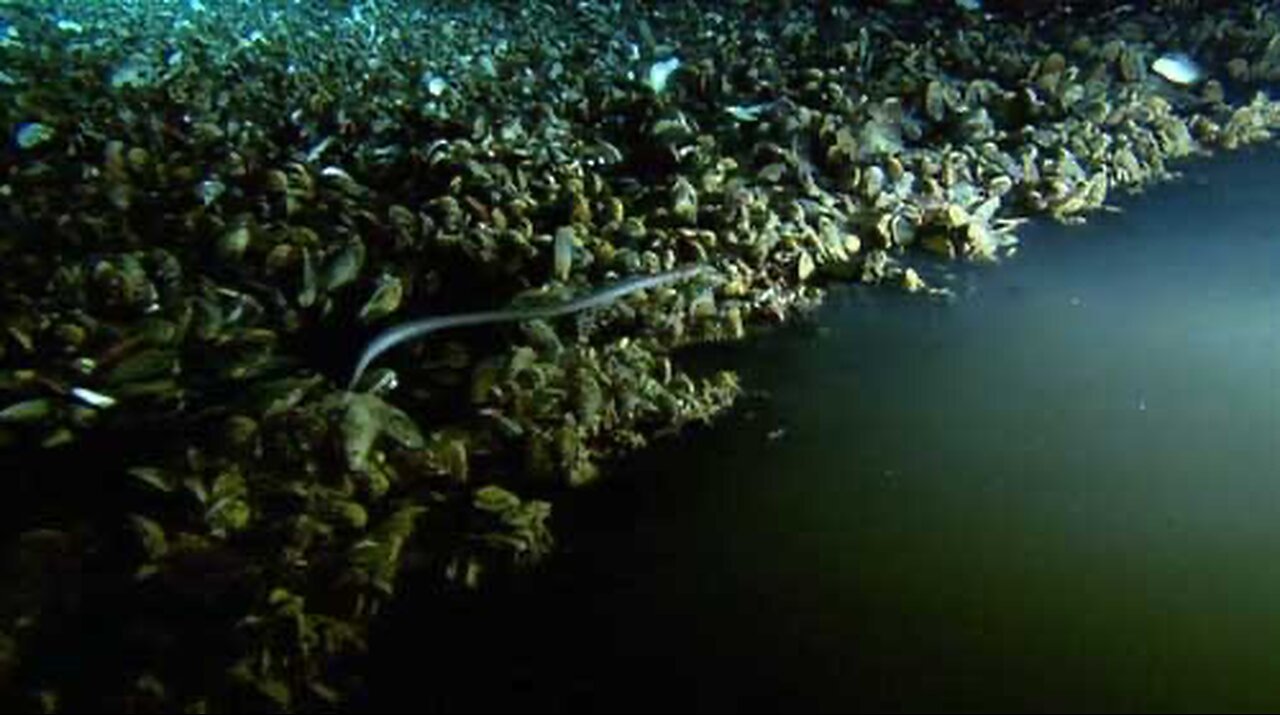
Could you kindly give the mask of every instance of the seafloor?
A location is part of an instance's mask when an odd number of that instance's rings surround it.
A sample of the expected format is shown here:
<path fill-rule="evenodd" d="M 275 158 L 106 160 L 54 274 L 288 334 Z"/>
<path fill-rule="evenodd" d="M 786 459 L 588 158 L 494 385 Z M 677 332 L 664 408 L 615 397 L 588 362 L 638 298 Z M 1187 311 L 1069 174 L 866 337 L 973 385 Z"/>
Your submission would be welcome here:
<path fill-rule="evenodd" d="M 1017 249 L 1018 229 L 1029 217 L 1079 224 L 1114 198 L 1195 170 L 1195 157 L 1271 140 L 1280 114 L 1265 92 L 1280 79 L 1280 18 L 1274 3 L 1087 3 L 579 2 L 28 2 L 0 1 L 0 104 L 6 140 L 0 151 L 0 472 L 3 476 L 4 573 L 0 594 L 0 703 L 5 710 L 236 711 L 340 709 L 361 688 L 369 631 L 407 573 L 452 600 L 520 579 L 554 549 L 553 503 L 614 471 L 648 443 L 723 414 L 750 385 L 729 370 L 697 375 L 681 364 L 681 347 L 739 340 L 816 307 L 831 287 L 856 282 L 943 305 L 959 300 L 954 265 L 997 262 Z M 423 672 L 449 655 L 422 645 Z"/>

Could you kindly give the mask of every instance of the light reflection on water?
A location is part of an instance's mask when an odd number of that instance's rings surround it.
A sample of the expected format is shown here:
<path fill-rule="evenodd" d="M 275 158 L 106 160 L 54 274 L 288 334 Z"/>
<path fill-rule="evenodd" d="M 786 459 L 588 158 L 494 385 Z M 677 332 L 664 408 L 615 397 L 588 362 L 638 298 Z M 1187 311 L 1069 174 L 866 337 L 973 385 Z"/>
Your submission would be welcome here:
<path fill-rule="evenodd" d="M 1019 257 L 998 269 L 967 271 L 968 296 L 950 308 L 856 287 L 833 296 L 815 328 L 790 330 L 712 354 L 706 361 L 740 369 L 747 384 L 770 393 L 697 437 L 659 445 L 611 484 L 587 493 L 559 516 L 566 553 L 554 572 L 508 608 L 507 632 L 539 642 L 525 657 L 473 653 L 496 679 L 490 697 L 530 706 L 615 710 L 752 709 L 1280 709 L 1280 469 L 1277 461 L 1280 267 L 1280 154 L 1264 152 L 1220 159 L 1192 170 L 1200 177 L 1124 203 L 1126 213 L 1094 217 L 1086 228 L 1029 227 Z"/>

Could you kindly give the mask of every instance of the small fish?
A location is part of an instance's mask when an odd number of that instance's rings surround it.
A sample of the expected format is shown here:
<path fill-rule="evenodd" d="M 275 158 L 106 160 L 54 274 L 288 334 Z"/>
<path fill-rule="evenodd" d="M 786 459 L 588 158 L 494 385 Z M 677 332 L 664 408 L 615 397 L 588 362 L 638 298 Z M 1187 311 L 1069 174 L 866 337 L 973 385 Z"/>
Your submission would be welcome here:
<path fill-rule="evenodd" d="M 1202 68 L 1186 54 L 1179 52 L 1164 54 L 1153 63 L 1152 70 L 1170 82 L 1181 85 L 1190 85 L 1198 82 L 1205 76 Z"/>

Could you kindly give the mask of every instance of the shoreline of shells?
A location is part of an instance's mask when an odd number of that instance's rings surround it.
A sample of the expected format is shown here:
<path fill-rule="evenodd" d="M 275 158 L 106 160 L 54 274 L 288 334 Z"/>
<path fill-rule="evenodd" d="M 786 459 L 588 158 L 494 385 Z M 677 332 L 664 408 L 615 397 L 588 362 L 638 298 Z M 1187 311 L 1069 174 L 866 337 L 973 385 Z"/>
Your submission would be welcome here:
<path fill-rule="evenodd" d="M 1192 1 L 1045 20 L 1035 32 L 1023 20 L 956 9 L 930 15 L 908 3 L 861 9 L 739 2 L 559 5 L 552 3 L 217 3 L 128 0 L 117 4 L 0 2 L 0 125 L 11 134 L 0 155 L 0 456 L 15 484 L 5 516 L 5 593 L 0 594 L 0 695 L 25 709 L 316 709 L 342 702 L 358 685 L 358 655 L 403 570 L 464 590 L 534 565 L 552 551 L 551 501 L 657 436 L 717 417 L 743 389 L 732 372 L 694 378 L 677 365 L 680 346 L 740 338 L 819 304 L 826 282 L 880 283 L 947 301 L 946 264 L 995 261 L 1017 249 L 1017 227 L 1033 216 L 1078 224 L 1112 197 L 1173 178 L 1178 162 L 1273 139 L 1280 108 L 1257 91 L 1280 81 L 1280 15 L 1272 2 L 1208 12 Z M 351 393 L 342 388 L 364 343 L 382 328 L 424 316 L 563 302 L 614 280 L 702 265 L 700 275 L 577 316 L 440 335 L 388 354 Z M 98 674 L 77 692 L 46 654 L 79 647 L 87 623 L 107 616 L 114 644 L 134 654 Z M 1192 87 L 1173 86 L 1149 70 L 1159 56 L 1193 46 L 1210 79 Z M 171 651 L 207 653 L 212 666 L 164 657 Z M 177 614 L 202 613 L 205 628 L 180 627 Z"/>

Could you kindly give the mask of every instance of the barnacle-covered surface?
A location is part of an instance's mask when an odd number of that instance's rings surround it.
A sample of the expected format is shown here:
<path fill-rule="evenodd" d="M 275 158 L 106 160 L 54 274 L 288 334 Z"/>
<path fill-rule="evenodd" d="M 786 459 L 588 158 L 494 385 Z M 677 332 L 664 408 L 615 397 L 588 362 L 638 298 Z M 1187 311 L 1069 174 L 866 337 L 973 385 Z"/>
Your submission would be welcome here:
<path fill-rule="evenodd" d="M 827 281 L 857 280 L 947 300 L 947 261 L 993 262 L 1015 249 L 1017 226 L 1032 215 L 1080 223 L 1117 191 L 1138 191 L 1174 175 L 1177 160 L 1271 139 L 1280 111 L 1262 90 L 1280 79 L 1280 16 L 1273 3 L 1164 2 L 1095 12 L 974 10 L 947 3 L 650 2 L 646 3 L 126 0 L 110 3 L 0 1 L 0 217 L 0 445 L 5 476 L 3 586 L 0 590 L 0 698 L 13 709 L 310 710 L 339 705 L 357 684 L 368 628 L 406 568 L 462 590 L 536 563 L 553 549 L 552 503 L 559 493 L 606 476 L 608 463 L 685 424 L 714 419 L 742 390 L 734 374 L 692 375 L 680 367 L 680 346 L 734 339 L 816 304 Z M 572 317 L 448 333 L 396 349 L 350 393 L 343 388 L 363 345 L 377 330 L 419 317 L 570 300 L 614 281 L 686 267 L 706 270 Z M 1190 47 L 1209 76 L 1194 86 L 1173 85 L 1149 69 L 1159 56 Z"/>

